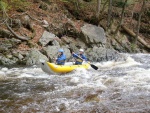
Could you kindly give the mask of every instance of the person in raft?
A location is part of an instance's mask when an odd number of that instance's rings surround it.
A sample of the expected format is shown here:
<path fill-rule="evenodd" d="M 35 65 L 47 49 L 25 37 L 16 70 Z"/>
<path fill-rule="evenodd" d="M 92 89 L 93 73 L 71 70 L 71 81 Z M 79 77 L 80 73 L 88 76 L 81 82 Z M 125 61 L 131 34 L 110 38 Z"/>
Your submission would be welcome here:
<path fill-rule="evenodd" d="M 63 49 L 59 49 L 58 51 L 58 55 L 56 59 L 54 60 L 56 60 L 56 64 L 59 65 L 64 65 L 65 64 L 66 56 L 64 53 L 64 50 Z"/>
<path fill-rule="evenodd" d="M 83 61 L 87 61 L 87 59 L 85 55 L 84 54 L 84 50 L 82 49 L 80 49 L 78 54 L 75 54 L 73 51 L 72 54 L 75 59 L 75 65 L 81 65 Z"/>

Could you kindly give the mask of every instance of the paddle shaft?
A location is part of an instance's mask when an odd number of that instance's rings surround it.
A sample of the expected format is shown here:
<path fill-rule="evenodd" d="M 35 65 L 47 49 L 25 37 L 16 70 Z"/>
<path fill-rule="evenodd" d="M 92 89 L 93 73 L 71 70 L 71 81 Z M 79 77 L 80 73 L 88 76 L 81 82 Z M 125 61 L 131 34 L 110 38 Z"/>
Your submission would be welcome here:
<path fill-rule="evenodd" d="M 91 67 L 96 70 L 98 69 L 98 67 L 85 60 L 76 54 L 74 53 L 72 53 L 82 60 L 90 64 Z"/>

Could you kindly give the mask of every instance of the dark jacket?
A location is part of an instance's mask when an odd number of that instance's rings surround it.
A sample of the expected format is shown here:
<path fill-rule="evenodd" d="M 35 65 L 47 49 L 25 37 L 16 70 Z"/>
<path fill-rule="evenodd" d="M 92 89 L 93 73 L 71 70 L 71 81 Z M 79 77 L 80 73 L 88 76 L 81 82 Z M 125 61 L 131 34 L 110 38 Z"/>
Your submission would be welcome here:
<path fill-rule="evenodd" d="M 57 65 L 64 65 L 65 64 L 66 56 L 67 55 L 61 54 L 60 56 L 59 54 L 56 61 Z"/>

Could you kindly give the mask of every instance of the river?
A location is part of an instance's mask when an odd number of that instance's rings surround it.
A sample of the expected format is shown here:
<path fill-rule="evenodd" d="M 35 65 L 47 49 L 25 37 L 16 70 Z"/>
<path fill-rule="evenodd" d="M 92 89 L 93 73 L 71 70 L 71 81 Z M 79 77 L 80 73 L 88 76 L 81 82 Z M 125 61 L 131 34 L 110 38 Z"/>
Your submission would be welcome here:
<path fill-rule="evenodd" d="M 49 75 L 42 71 L 40 67 L 35 65 L 31 67 L 14 67 L 12 68 L 0 67 L 0 113 L 150 113 L 150 54 L 125 54 L 129 56 L 126 61 L 114 62 L 116 61 L 110 61 L 98 63 L 93 63 L 100 68 L 97 71 L 92 68 L 88 70 L 79 69 L 67 74 L 61 75 Z"/>

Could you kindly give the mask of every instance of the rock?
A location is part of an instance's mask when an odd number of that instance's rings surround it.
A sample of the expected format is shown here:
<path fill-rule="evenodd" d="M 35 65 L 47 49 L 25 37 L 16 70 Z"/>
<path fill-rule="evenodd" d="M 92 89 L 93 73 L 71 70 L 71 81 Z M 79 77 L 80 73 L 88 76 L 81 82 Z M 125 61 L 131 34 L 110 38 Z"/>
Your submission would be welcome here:
<path fill-rule="evenodd" d="M 47 31 L 44 31 L 43 35 L 42 36 L 39 41 L 42 46 L 44 46 L 48 45 L 48 44 L 51 40 L 53 43 L 53 44 L 58 45 L 60 44 L 55 40 L 56 36 L 53 34 Z M 55 42 L 53 42 L 53 41 L 54 41 Z"/>
<path fill-rule="evenodd" d="M 30 51 L 26 58 L 27 62 L 26 60 L 26 65 L 37 65 L 41 62 L 38 60 L 42 59 L 46 61 L 48 61 L 48 58 L 39 51 L 37 49 L 34 49 L 30 50 Z"/>
<path fill-rule="evenodd" d="M 0 56 L 0 64 L 4 65 L 9 66 L 16 64 L 17 64 L 18 60 L 17 58 L 13 57 L 9 58 L 11 59 L 4 57 L 6 56 Z"/>
<path fill-rule="evenodd" d="M 5 56 L 9 59 L 10 59 L 14 57 L 10 54 L 9 54 Z"/>
<path fill-rule="evenodd" d="M 21 60 L 25 57 L 23 55 L 18 52 L 13 51 L 13 56 L 17 57 L 20 61 Z"/>
<path fill-rule="evenodd" d="M 65 46 L 62 47 L 58 46 L 47 46 L 49 47 L 45 48 L 45 50 L 47 54 L 47 55 L 50 59 L 51 62 L 52 60 L 52 59 L 57 57 L 58 53 L 58 51 L 61 47 L 63 49 L 67 59 L 67 61 L 70 59 L 71 55 L 70 50 Z"/>
<path fill-rule="evenodd" d="M 0 52 L 4 52 L 5 50 L 5 52 L 9 50 L 8 49 L 13 47 L 12 44 L 3 42 L 0 44 Z"/>
<path fill-rule="evenodd" d="M 63 46 L 62 48 L 64 49 L 64 52 L 66 56 L 66 61 L 69 61 L 72 55 L 71 55 L 70 51 L 67 47 Z"/>
<path fill-rule="evenodd" d="M 48 46 L 48 47 L 43 49 L 46 51 L 47 55 L 50 59 L 51 60 L 53 59 L 51 58 L 56 58 L 57 57 L 57 53 L 60 47 L 61 46 Z"/>
<path fill-rule="evenodd" d="M 95 26 L 96 25 L 86 24 L 82 27 L 81 26 L 81 30 L 83 34 L 83 37 L 82 38 L 86 44 L 94 44 L 101 45 L 99 44 L 105 45 L 106 43 L 106 38 L 105 33 L 103 28 Z"/>
<path fill-rule="evenodd" d="M 49 24 L 48 21 L 43 18 L 42 19 L 42 23 L 43 25 L 42 26 L 46 28 L 50 25 Z"/>
<path fill-rule="evenodd" d="M 90 62 L 91 61 L 99 62 L 103 61 L 116 60 L 116 58 L 120 56 L 115 50 L 101 47 L 97 47 L 95 45 L 92 49 L 88 49 L 86 52 L 87 56 Z"/>
<path fill-rule="evenodd" d="M 29 16 L 27 15 L 25 15 L 21 17 L 21 21 L 24 26 L 30 25 L 31 24 L 31 20 Z"/>
<path fill-rule="evenodd" d="M 64 43 L 69 45 L 71 49 L 76 50 L 77 50 L 78 53 L 78 47 L 79 48 L 85 48 L 83 49 L 87 48 L 86 44 L 80 39 L 79 38 L 75 39 L 72 37 L 64 36 L 62 37 L 61 38 L 61 39 Z M 75 49 L 76 47 L 77 49 Z M 73 47 L 72 48 L 72 46 L 73 46 Z"/>

